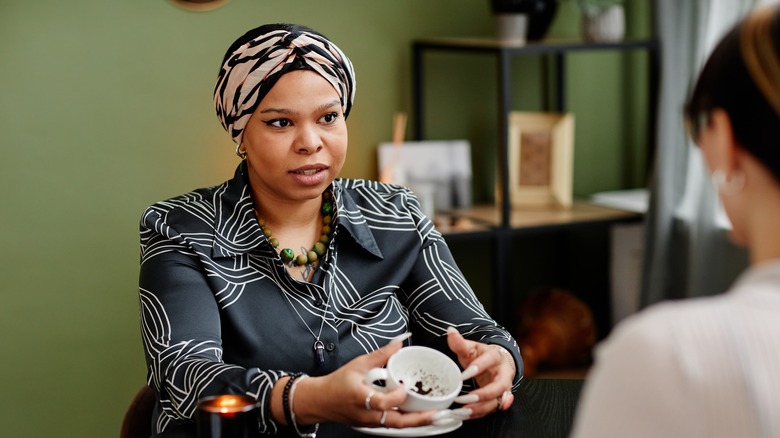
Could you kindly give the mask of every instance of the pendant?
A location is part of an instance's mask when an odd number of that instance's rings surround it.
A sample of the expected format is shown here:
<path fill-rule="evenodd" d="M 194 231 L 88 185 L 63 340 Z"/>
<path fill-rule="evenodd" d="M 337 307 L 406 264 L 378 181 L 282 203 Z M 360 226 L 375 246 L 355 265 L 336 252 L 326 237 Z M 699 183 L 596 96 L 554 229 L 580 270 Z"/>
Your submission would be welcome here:
<path fill-rule="evenodd" d="M 314 349 L 317 366 L 321 368 L 325 365 L 325 350 L 324 343 L 317 338 L 312 348 Z"/>

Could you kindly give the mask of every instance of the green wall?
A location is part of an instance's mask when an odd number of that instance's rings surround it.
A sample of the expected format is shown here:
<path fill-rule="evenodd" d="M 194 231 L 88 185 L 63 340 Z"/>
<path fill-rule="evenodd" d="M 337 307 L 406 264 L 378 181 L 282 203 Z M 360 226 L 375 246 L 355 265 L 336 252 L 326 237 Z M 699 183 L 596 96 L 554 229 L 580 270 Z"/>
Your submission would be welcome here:
<path fill-rule="evenodd" d="M 486 0 L 392 0 L 285 1 L 235 0 L 208 14 L 184 11 L 163 0 L 0 0 L 0 182 L 2 190 L 0 217 L 0 351 L 0 422 L 4 436 L 25 437 L 79 436 L 102 437 L 117 435 L 124 409 L 145 377 L 137 317 L 138 221 L 142 210 L 152 202 L 229 178 L 237 162 L 231 142 L 214 117 L 210 94 L 224 49 L 243 31 L 265 22 L 292 21 L 310 25 L 335 40 L 356 64 L 358 88 L 355 110 L 349 121 L 351 145 L 344 177 L 375 177 L 375 145 L 390 138 L 393 111 L 408 110 L 410 100 L 409 69 L 409 41 L 416 37 L 489 35 L 493 30 Z M 576 180 L 600 189 L 632 185 L 612 176 L 602 181 L 577 152 Z M 490 138 L 493 120 L 477 98 L 469 107 L 484 114 L 464 124 L 474 139 Z M 464 71 L 458 80 L 468 82 L 468 95 L 486 96 L 496 91 L 483 80 L 471 81 L 485 72 L 478 66 L 474 72 Z M 576 11 L 564 9 L 553 30 L 558 35 L 576 34 Z M 461 106 L 456 92 L 439 98 L 444 108 Z M 622 139 L 610 136 L 603 148 L 622 151 Z M 454 137 L 463 135 L 456 128 L 450 132 L 440 125 L 436 136 Z M 444 125 L 452 127 L 462 116 L 452 110 Z M 612 61 L 607 69 L 622 69 L 622 61 Z M 599 77 L 598 67 L 582 75 Z"/>

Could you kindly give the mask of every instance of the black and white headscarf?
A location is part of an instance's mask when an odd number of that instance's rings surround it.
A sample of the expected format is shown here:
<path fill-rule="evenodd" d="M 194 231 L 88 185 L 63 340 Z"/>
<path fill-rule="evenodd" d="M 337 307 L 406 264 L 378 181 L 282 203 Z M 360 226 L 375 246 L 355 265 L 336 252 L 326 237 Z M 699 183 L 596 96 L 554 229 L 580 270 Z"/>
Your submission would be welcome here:
<path fill-rule="evenodd" d="M 292 70 L 300 69 L 300 62 L 305 63 L 306 67 L 319 74 L 331 84 L 338 93 L 345 117 L 349 114 L 354 99 L 355 83 L 353 66 L 345 54 L 336 46 L 324 37 L 315 33 L 303 31 L 291 31 L 280 29 L 262 34 L 242 45 L 227 57 L 220 71 L 214 93 L 214 101 L 218 118 L 236 143 L 240 145 L 244 129 L 258 104 L 282 75 Z"/>

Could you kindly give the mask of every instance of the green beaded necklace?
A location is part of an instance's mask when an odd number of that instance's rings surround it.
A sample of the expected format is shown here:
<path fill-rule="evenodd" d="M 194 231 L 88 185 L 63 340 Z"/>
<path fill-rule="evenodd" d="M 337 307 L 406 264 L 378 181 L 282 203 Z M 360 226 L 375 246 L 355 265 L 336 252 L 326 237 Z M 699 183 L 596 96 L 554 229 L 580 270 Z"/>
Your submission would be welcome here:
<path fill-rule="evenodd" d="M 323 215 L 323 225 L 321 231 L 321 235 L 318 241 L 314 243 L 311 250 L 301 247 L 301 254 L 296 257 L 293 250 L 289 248 L 282 249 L 279 253 L 283 261 L 288 267 L 293 266 L 302 266 L 307 265 L 310 267 L 325 254 L 332 235 L 332 214 L 333 210 L 332 195 L 330 191 L 325 191 L 322 196 L 323 202 L 322 201 L 321 211 Z M 278 248 L 280 242 L 272 236 L 271 230 L 265 227 L 265 221 L 259 217 L 259 213 L 255 210 L 258 220 L 259 225 L 264 234 L 274 248 Z"/>

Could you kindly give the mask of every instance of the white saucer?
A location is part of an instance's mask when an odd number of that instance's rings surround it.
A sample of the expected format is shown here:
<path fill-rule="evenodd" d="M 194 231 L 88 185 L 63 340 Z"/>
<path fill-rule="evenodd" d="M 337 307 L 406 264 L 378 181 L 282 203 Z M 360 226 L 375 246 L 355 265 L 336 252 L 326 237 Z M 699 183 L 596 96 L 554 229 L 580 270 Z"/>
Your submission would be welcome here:
<path fill-rule="evenodd" d="M 438 435 L 450 432 L 459 428 L 463 425 L 462 421 L 458 421 L 440 426 L 431 425 L 416 427 L 403 428 L 399 429 L 395 428 L 375 427 L 353 427 L 354 430 L 370 435 L 392 437 L 421 437 Z"/>

